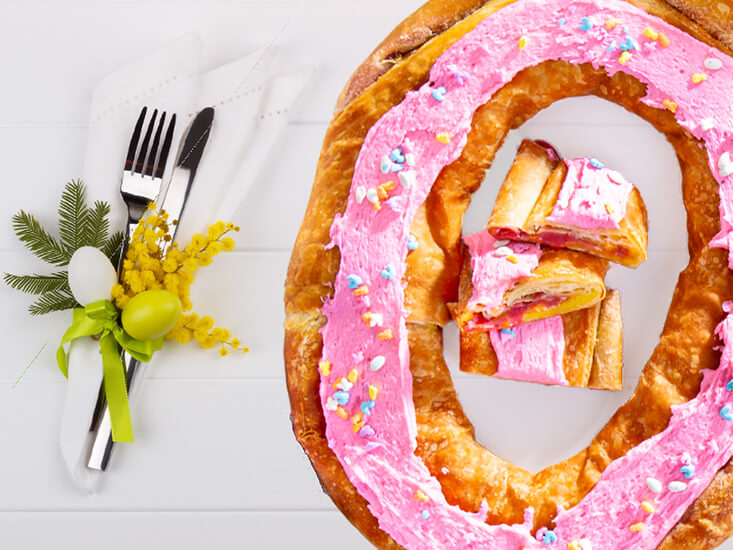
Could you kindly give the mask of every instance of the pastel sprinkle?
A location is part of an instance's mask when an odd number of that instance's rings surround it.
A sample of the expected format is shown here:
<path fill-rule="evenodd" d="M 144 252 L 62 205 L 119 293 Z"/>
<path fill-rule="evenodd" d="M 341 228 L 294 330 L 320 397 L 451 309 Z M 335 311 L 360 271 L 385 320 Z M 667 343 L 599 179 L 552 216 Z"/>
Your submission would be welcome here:
<path fill-rule="evenodd" d="M 638 532 L 643 531 L 645 526 L 643 522 L 640 522 L 633 524 L 628 529 L 632 532 Z"/>
<path fill-rule="evenodd" d="M 437 88 L 432 91 L 432 95 L 434 99 L 441 102 L 444 101 L 445 97 L 447 93 L 447 89 L 446 88 L 441 86 Z"/>
<path fill-rule="evenodd" d="M 379 355 L 372 359 L 369 366 L 370 370 L 375 371 L 379 371 L 385 365 L 386 361 L 385 356 Z"/>
<path fill-rule="evenodd" d="M 652 40 L 657 40 L 659 36 L 659 34 L 655 31 L 649 27 L 647 27 L 643 32 L 643 34 Z"/>
<path fill-rule="evenodd" d="M 370 438 L 374 436 L 375 432 L 373 428 L 367 425 L 365 425 L 360 429 L 359 434 L 361 437 L 366 438 Z"/>
<path fill-rule="evenodd" d="M 683 491 L 687 488 L 687 484 L 683 482 L 679 481 L 674 481 L 669 483 L 668 488 L 671 492 L 679 492 Z"/>
<path fill-rule="evenodd" d="M 399 172 L 404 169 L 402 164 L 394 163 L 391 167 L 391 172 Z"/>
<path fill-rule="evenodd" d="M 365 187 L 363 186 L 358 186 L 355 191 L 355 195 L 357 202 L 357 203 L 361 204 L 365 198 L 367 192 Z"/>
<path fill-rule="evenodd" d="M 513 329 L 509 328 L 504 328 L 499 331 L 503 334 L 509 335 L 512 338 L 516 337 L 516 334 Z"/>
<path fill-rule="evenodd" d="M 642 509 L 649 513 L 654 513 L 655 511 L 655 507 L 648 501 L 642 501 L 641 504 Z"/>
<path fill-rule="evenodd" d="M 719 413 L 721 418 L 722 418 L 727 421 L 732 421 L 733 419 L 733 411 L 732 411 L 730 406 L 728 405 L 724 405 L 726 406 L 722 407 Z"/>
<path fill-rule="evenodd" d="M 527 44 L 527 37 L 525 36 L 521 36 L 518 42 L 518 47 L 520 51 L 525 49 L 525 48 Z"/>
<path fill-rule="evenodd" d="M 353 416 L 352 419 L 352 431 L 355 433 L 359 432 L 364 426 L 365 424 L 363 420 L 363 416 L 362 413 L 358 413 L 358 414 Z"/>
<path fill-rule="evenodd" d="M 637 44 L 630 38 L 632 37 L 627 37 L 624 43 L 619 46 L 620 49 L 624 51 L 630 51 L 638 48 Z"/>
<path fill-rule="evenodd" d="M 368 400 L 370 401 L 365 401 L 361 403 L 360 408 L 363 414 L 366 415 L 370 415 L 371 413 L 371 409 L 375 407 L 375 402 L 372 400 Z"/>
<path fill-rule="evenodd" d="M 368 385 L 368 391 L 371 401 L 375 400 L 378 394 L 378 388 L 372 385 Z"/>
<path fill-rule="evenodd" d="M 731 160 L 730 152 L 724 152 L 719 159 L 718 164 L 719 172 L 721 177 L 726 177 L 733 174 L 733 160 Z"/>
<path fill-rule="evenodd" d="M 347 376 L 347 380 L 352 383 L 356 382 L 358 378 L 358 372 L 356 369 L 352 369 Z"/>
<path fill-rule="evenodd" d="M 578 541 L 576 540 L 572 540 L 568 545 L 568 549 L 571 550 L 582 550 L 580 545 Z"/>
<path fill-rule="evenodd" d="M 333 397 L 341 406 L 348 404 L 350 398 L 350 394 L 346 391 L 336 391 L 338 392 L 334 393 Z"/>
<path fill-rule="evenodd" d="M 354 291 L 354 295 L 359 296 L 365 295 L 369 293 L 369 287 L 366 285 L 362 285 Z"/>
<path fill-rule="evenodd" d="M 705 59 L 704 64 L 705 68 L 711 70 L 718 70 L 722 68 L 723 64 L 721 60 L 714 58 L 709 58 Z"/>
<path fill-rule="evenodd" d="M 379 197 L 376 189 L 372 188 L 371 188 L 366 191 L 366 197 L 369 202 L 373 204 L 378 204 L 379 200 Z"/>
<path fill-rule="evenodd" d="M 727 383 L 726 388 L 726 390 L 729 391 L 733 391 L 733 379 L 732 379 Z"/>
<path fill-rule="evenodd" d="M 589 539 L 581 539 L 580 541 L 580 545 L 582 550 L 592 550 L 592 544 Z"/>
<path fill-rule="evenodd" d="M 399 163 L 401 164 L 405 162 L 405 158 L 403 154 L 403 152 L 401 148 L 396 148 L 391 152 L 390 159 L 394 162 Z"/>
<path fill-rule="evenodd" d="M 512 263 L 517 264 L 519 260 L 518 259 L 516 255 L 513 254 L 506 257 L 507 260 Z"/>
<path fill-rule="evenodd" d="M 379 333 L 378 332 L 377 338 L 381 340 L 388 340 L 393 338 L 392 332 L 391 329 L 385 329 L 385 330 Z"/>
<path fill-rule="evenodd" d="M 342 378 L 339 378 L 335 384 L 333 385 L 334 389 L 338 389 L 347 392 L 352 388 L 354 384 L 346 379 Z"/>
<path fill-rule="evenodd" d="M 379 444 L 375 442 L 370 442 L 366 444 L 364 448 L 366 451 L 370 451 L 380 446 L 379 445 Z"/>
<path fill-rule="evenodd" d="M 591 166 L 597 169 L 601 169 L 605 166 L 603 162 L 602 162 L 598 159 L 594 157 L 593 157 L 589 159 Z"/>
<path fill-rule="evenodd" d="M 678 107 L 676 103 L 672 100 L 670 99 L 666 99 L 662 101 L 665 108 L 666 108 L 673 113 L 676 113 Z"/>
<path fill-rule="evenodd" d="M 616 40 L 612 40 L 608 47 L 607 46 L 606 52 L 610 53 L 614 51 L 616 49 L 617 45 L 617 44 Z"/>
<path fill-rule="evenodd" d="M 511 242 L 507 239 L 503 239 L 501 240 L 497 240 L 493 243 L 493 247 L 495 248 L 499 248 L 504 247 L 510 243 Z"/>
<path fill-rule="evenodd" d="M 707 75 L 703 73 L 694 73 L 692 76 L 692 82 L 696 84 L 700 83 L 706 80 L 707 80 Z"/>
<path fill-rule="evenodd" d="M 495 254 L 500 257 L 505 257 L 510 255 L 514 252 L 513 251 L 510 247 L 506 246 L 501 246 L 495 249 Z"/>
<path fill-rule="evenodd" d="M 654 493 L 659 493 L 662 491 L 663 487 L 661 483 L 661 482 L 654 478 L 650 477 L 651 478 L 647 478 L 646 483 L 648 488 Z"/>
<path fill-rule="evenodd" d="M 559 21 L 557 21 L 560 26 L 564 25 L 566 23 L 566 19 L 563 17 L 562 17 L 557 20 Z"/>
<path fill-rule="evenodd" d="M 322 375 L 325 376 L 329 376 L 330 372 L 330 362 L 325 360 L 319 363 L 319 369 Z"/>
<path fill-rule="evenodd" d="M 419 245 L 419 244 L 415 235 L 410 234 L 408 238 L 407 245 L 408 250 L 413 251 L 417 249 Z"/>
<path fill-rule="evenodd" d="M 348 417 L 348 413 L 343 407 L 339 406 L 335 411 L 337 415 L 344 419 L 347 419 Z"/>
<path fill-rule="evenodd" d="M 584 17 L 583 16 L 581 25 L 579 27 L 580 30 L 584 31 L 588 31 L 592 29 L 593 28 L 593 24 L 589 18 L 588 17 Z"/>
<path fill-rule="evenodd" d="M 614 209 L 612 205 L 608 203 L 605 203 L 605 208 L 608 214 L 612 214 L 614 213 Z"/>
<path fill-rule="evenodd" d="M 624 65 L 632 58 L 632 54 L 628 51 L 624 51 L 620 56 L 618 60 L 620 64 Z"/>
<path fill-rule="evenodd" d="M 430 516 L 430 512 L 427 510 L 423 510 L 421 514 L 421 517 L 425 520 L 427 520 Z"/>
<path fill-rule="evenodd" d="M 398 174 L 398 179 L 403 188 L 408 189 L 412 188 L 416 184 L 417 176 L 417 172 L 410 170 L 412 171 L 403 171 Z"/>
<path fill-rule="evenodd" d="M 412 166 L 415 165 L 415 158 L 414 154 L 410 153 L 409 153 L 405 155 L 405 161 L 408 166 Z"/>
<path fill-rule="evenodd" d="M 544 545 L 545 544 L 552 544 L 556 542 L 557 542 L 558 538 L 554 531 L 550 530 L 548 530 L 544 533 L 543 538 Z"/>
<path fill-rule="evenodd" d="M 381 272 L 381 276 L 386 279 L 390 280 L 394 279 L 396 275 L 395 270 L 395 269 L 391 264 L 387 264 L 382 270 Z"/>
<path fill-rule="evenodd" d="M 428 496 L 422 491 L 419 489 L 415 491 L 414 499 L 416 500 L 424 502 L 428 502 L 430 500 Z"/>
<path fill-rule="evenodd" d="M 612 30 L 618 25 L 619 21 L 616 19 L 609 19 L 605 21 L 605 26 L 608 30 Z"/>
<path fill-rule="evenodd" d="M 370 327 L 382 326 L 383 322 L 383 315 L 380 313 L 371 313 L 369 323 L 368 323 Z"/>
<path fill-rule="evenodd" d="M 659 41 L 660 45 L 665 48 L 671 44 L 671 40 L 662 33 L 659 33 Z"/>
<path fill-rule="evenodd" d="M 690 464 L 685 464 L 680 470 L 683 475 L 684 475 L 685 479 L 691 479 L 695 474 L 696 470 L 694 465 Z"/>
<path fill-rule="evenodd" d="M 715 127 L 715 123 L 713 119 L 711 118 L 705 118 L 700 121 L 700 126 L 701 130 L 705 131 L 709 131 Z"/>
<path fill-rule="evenodd" d="M 331 397 L 330 396 L 327 400 L 325 407 L 328 410 L 335 411 L 337 410 L 339 406 L 337 401 Z"/>
<path fill-rule="evenodd" d="M 380 169 L 382 173 L 386 174 L 390 172 L 391 171 L 392 163 L 389 158 L 386 155 L 381 158 L 380 165 Z"/>
<path fill-rule="evenodd" d="M 357 288 L 363 284 L 363 281 L 361 277 L 355 274 L 351 274 L 346 277 L 349 282 L 348 287 L 353 290 L 357 289 Z"/>
<path fill-rule="evenodd" d="M 439 132 L 435 137 L 436 140 L 441 143 L 445 144 L 450 143 L 451 139 L 449 134 L 445 132 Z"/>

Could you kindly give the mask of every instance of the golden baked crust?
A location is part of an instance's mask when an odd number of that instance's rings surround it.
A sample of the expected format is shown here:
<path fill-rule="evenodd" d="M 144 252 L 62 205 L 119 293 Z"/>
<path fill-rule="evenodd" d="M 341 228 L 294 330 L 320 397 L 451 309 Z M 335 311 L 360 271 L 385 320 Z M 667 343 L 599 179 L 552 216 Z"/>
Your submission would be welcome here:
<path fill-rule="evenodd" d="M 520 523 L 525 506 L 535 506 L 535 525 L 547 524 L 559 506 L 572 507 L 590 490 L 610 462 L 667 425 L 671 406 L 696 396 L 704 368 L 716 368 L 720 356 L 713 348 L 713 330 L 721 318 L 722 301 L 733 297 L 733 278 L 728 274 L 726 252 L 706 246 L 719 227 L 717 183 L 708 170 L 705 149 L 667 113 L 647 106 L 640 101 L 646 94 L 645 85 L 621 72 L 611 77 L 589 65 L 575 66 L 561 62 L 549 62 L 524 70 L 476 113 L 468 142 L 459 159 L 442 171 L 411 231 L 422 235 L 419 249 L 408 256 L 406 297 L 410 304 L 410 348 L 418 431 L 417 453 L 440 482 L 448 500 L 468 511 L 478 510 L 482 499 L 488 500 L 490 523 Z M 461 216 L 508 131 L 560 98 L 591 94 L 616 102 L 649 121 L 668 138 L 680 158 L 691 263 L 680 275 L 661 338 L 630 400 L 619 409 L 584 451 L 533 475 L 496 457 L 473 440 L 473 429 L 461 409 L 443 360 L 440 324 L 448 320 L 446 301 L 455 300 L 460 260 Z M 380 549 L 400 548 L 379 526 L 353 487 L 326 443 L 324 418 L 318 397 L 318 365 L 322 343 L 318 330 L 325 321 L 319 309 L 330 293 L 339 261 L 338 249 L 328 249 L 330 223 L 346 204 L 354 163 L 367 131 L 386 110 L 401 101 L 407 91 L 423 84 L 437 56 L 503 3 L 490 1 L 480 10 L 434 37 L 372 83 L 368 78 L 351 90 L 353 98 L 332 122 L 326 134 L 306 215 L 294 248 L 285 289 L 285 363 L 294 430 L 327 492 L 348 519 Z M 681 550 L 712 548 L 733 531 L 733 478 L 729 464 L 689 509 L 659 548 Z M 714 47 L 724 48 L 699 27 L 658 0 L 633 2 Z M 439 21 L 455 21 L 451 2 L 430 1 Z M 440 270 L 423 268 L 422 257 L 433 260 Z M 421 25 L 419 16 L 407 26 Z"/>
<path fill-rule="evenodd" d="M 621 391 L 623 372 L 622 347 L 622 327 L 619 291 L 610 288 L 603 301 L 591 307 L 562 315 L 565 344 L 565 350 L 563 358 L 563 371 L 569 386 Z M 460 371 L 491 376 L 497 373 L 498 367 L 498 359 L 494 350 L 488 333 L 480 331 L 474 332 L 460 331 Z"/>
<path fill-rule="evenodd" d="M 733 0 L 666 0 L 668 4 L 674 7 L 687 16 L 696 21 L 708 30 L 708 32 L 729 48 L 733 48 Z"/>

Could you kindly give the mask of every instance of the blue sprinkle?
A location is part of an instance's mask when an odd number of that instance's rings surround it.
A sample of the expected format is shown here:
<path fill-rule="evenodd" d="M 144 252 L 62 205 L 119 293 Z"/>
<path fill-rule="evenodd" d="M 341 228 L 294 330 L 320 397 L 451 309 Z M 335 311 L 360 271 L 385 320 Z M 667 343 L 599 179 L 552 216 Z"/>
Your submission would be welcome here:
<path fill-rule="evenodd" d="M 392 165 L 391 161 L 390 160 L 387 156 L 383 156 L 380 163 L 380 169 L 382 173 L 386 174 L 390 172 Z"/>
<path fill-rule="evenodd" d="M 582 19 L 582 23 L 579 27 L 580 30 L 587 31 L 591 30 L 593 28 L 593 24 L 588 17 L 583 17 Z"/>
<path fill-rule="evenodd" d="M 405 158 L 403 154 L 403 152 L 401 148 L 395 148 L 391 153 L 390 159 L 394 162 L 399 163 L 401 164 L 405 162 Z"/>
<path fill-rule="evenodd" d="M 391 172 L 397 172 L 401 171 L 404 167 L 403 164 L 395 163 L 391 165 Z"/>
<path fill-rule="evenodd" d="M 347 280 L 349 281 L 348 286 L 349 288 L 353 290 L 357 288 L 363 284 L 363 282 L 362 278 L 357 275 L 353 274 L 347 276 Z"/>
<path fill-rule="evenodd" d="M 726 388 L 727 390 L 733 392 L 733 379 L 732 379 L 727 383 Z"/>
<path fill-rule="evenodd" d="M 503 334 L 507 334 L 508 335 L 512 338 L 514 338 L 516 335 L 513 329 L 509 328 L 504 328 L 499 331 Z"/>
<path fill-rule="evenodd" d="M 551 544 L 557 542 L 558 538 L 556 534 L 551 530 L 547 530 L 543 536 L 543 540 L 544 544 Z"/>
<path fill-rule="evenodd" d="M 684 465 L 680 470 L 682 474 L 684 474 L 685 479 L 690 479 L 695 475 L 695 471 L 696 471 L 694 466 L 690 464 L 686 465 Z"/>
<path fill-rule="evenodd" d="M 333 398 L 341 405 L 345 405 L 349 402 L 350 396 L 349 392 L 343 391 L 338 391 L 334 393 Z"/>
<path fill-rule="evenodd" d="M 432 95 L 434 99 L 442 102 L 445 98 L 446 93 L 447 95 L 447 90 L 446 88 L 441 86 L 433 90 Z"/>
<path fill-rule="evenodd" d="M 598 159 L 594 157 L 591 157 L 589 161 L 591 165 L 592 166 L 597 169 L 603 169 L 605 165 Z"/>
<path fill-rule="evenodd" d="M 394 268 L 391 264 L 387 264 L 381 272 L 381 276 L 387 279 L 394 279 L 396 274 Z"/>
<path fill-rule="evenodd" d="M 430 512 L 427 510 L 423 510 L 421 514 L 422 518 L 426 520 L 427 519 L 430 517 Z"/>
<path fill-rule="evenodd" d="M 638 47 L 636 43 L 629 37 L 627 37 L 625 42 L 620 46 L 620 49 L 624 51 L 630 51 L 634 49 L 638 49 Z"/>
<path fill-rule="evenodd" d="M 732 412 L 730 405 L 726 405 L 720 409 L 720 417 L 727 421 L 733 421 L 733 410 Z"/>
<path fill-rule="evenodd" d="M 566 23 L 566 19 L 563 17 L 557 20 L 558 24 L 562 26 L 563 25 Z"/>
<path fill-rule="evenodd" d="M 414 235 L 410 234 L 408 238 L 407 245 L 408 250 L 413 251 L 417 249 L 419 245 L 417 239 Z"/>
<path fill-rule="evenodd" d="M 630 30 L 628 26 L 625 26 L 624 29 L 624 33 L 627 34 L 631 31 Z"/>
<path fill-rule="evenodd" d="M 372 414 L 371 413 L 371 409 L 374 408 L 375 404 L 376 403 L 372 400 L 368 400 L 370 401 L 365 401 L 361 403 L 360 408 L 363 414 L 368 415 Z"/>
<path fill-rule="evenodd" d="M 616 48 L 617 47 L 617 43 L 616 40 L 612 40 L 612 41 L 606 50 L 609 53 L 613 52 Z"/>

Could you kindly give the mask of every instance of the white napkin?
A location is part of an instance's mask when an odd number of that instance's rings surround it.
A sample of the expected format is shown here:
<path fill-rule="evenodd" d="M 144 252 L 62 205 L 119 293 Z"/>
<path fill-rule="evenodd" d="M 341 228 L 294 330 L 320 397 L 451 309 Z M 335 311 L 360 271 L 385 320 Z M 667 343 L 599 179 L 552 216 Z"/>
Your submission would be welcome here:
<path fill-rule="evenodd" d="M 239 205 L 262 169 L 269 151 L 287 120 L 287 114 L 314 70 L 312 66 L 285 74 L 277 74 L 278 49 L 268 45 L 236 61 L 202 74 L 200 64 L 203 43 L 197 34 L 189 33 L 173 43 L 115 72 L 100 83 L 93 92 L 88 141 L 82 177 L 92 196 L 113 201 L 112 227 L 123 227 L 126 213 L 118 192 L 124 160 L 132 129 L 143 105 L 177 114 L 177 124 L 170 160 L 174 159 L 180 137 L 199 110 L 207 106 L 215 107 L 214 123 L 176 239 L 185 243 L 193 233 L 205 231 L 215 219 L 227 219 Z M 91 439 L 88 429 L 101 381 L 102 365 L 96 344 L 90 338 L 72 342 L 68 385 L 60 432 L 60 445 L 63 458 L 72 477 L 79 487 L 91 493 L 97 490 L 103 475 L 86 467 Z M 130 398 L 132 408 L 145 377 L 142 373 L 135 378 Z M 163 181 L 167 181 L 174 162 L 170 162 Z M 142 370 L 147 373 L 154 360 Z"/>

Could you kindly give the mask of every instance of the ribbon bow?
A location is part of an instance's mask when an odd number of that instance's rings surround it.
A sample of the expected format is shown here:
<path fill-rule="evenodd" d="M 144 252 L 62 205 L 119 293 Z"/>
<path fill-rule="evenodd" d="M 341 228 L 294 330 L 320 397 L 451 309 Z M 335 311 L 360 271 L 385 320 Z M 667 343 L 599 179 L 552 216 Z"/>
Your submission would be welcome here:
<path fill-rule="evenodd" d="M 63 375 L 68 378 L 67 354 L 64 348 L 65 344 L 77 338 L 101 334 L 99 341 L 103 364 L 104 390 L 110 414 L 113 442 L 133 442 L 133 435 L 129 407 L 125 370 L 121 357 L 120 347 L 138 361 L 149 362 L 154 352 L 162 348 L 163 337 L 154 340 L 144 341 L 133 338 L 117 323 L 118 311 L 109 300 L 101 300 L 89 304 L 83 308 L 76 308 L 73 312 L 73 322 L 64 335 L 57 351 L 57 363 Z"/>

